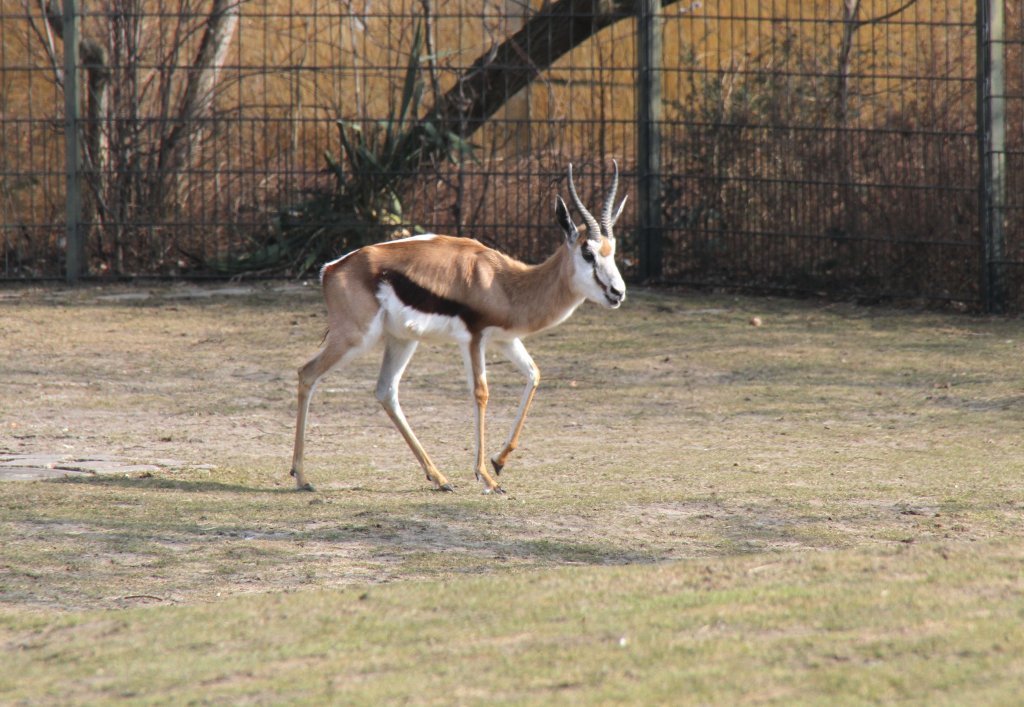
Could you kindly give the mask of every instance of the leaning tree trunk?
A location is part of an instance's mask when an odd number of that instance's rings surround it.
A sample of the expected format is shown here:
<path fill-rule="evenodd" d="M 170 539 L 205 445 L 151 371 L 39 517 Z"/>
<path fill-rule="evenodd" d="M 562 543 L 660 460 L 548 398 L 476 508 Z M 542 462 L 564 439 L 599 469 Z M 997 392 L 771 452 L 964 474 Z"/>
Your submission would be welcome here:
<path fill-rule="evenodd" d="M 512 97 L 564 55 L 601 30 L 619 21 L 636 15 L 636 2 L 632 0 L 558 0 L 547 5 L 527 20 L 520 30 L 476 60 L 441 98 L 428 116 L 441 122 L 449 130 L 465 138 L 473 134 Z M 660 0 L 663 7 L 673 4 L 679 0 Z"/>

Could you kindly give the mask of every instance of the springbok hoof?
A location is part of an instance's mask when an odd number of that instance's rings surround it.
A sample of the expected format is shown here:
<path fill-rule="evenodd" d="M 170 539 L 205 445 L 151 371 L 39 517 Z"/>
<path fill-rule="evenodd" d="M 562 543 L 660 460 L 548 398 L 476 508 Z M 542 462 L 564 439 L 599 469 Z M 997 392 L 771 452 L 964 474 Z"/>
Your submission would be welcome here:
<path fill-rule="evenodd" d="M 494 459 L 491 459 L 491 463 L 495 473 L 495 475 L 500 475 L 505 465 L 497 463 Z"/>
<path fill-rule="evenodd" d="M 302 491 L 308 491 L 310 492 L 315 491 L 314 487 L 308 482 L 303 484 L 297 484 L 297 490 Z M 289 472 L 291 477 L 298 479 L 298 474 L 294 468 Z"/>
<path fill-rule="evenodd" d="M 446 483 L 439 486 L 436 489 L 442 492 L 454 492 L 454 487 L 450 483 Z"/>
<path fill-rule="evenodd" d="M 492 488 L 484 488 L 483 494 L 487 495 L 492 494 L 503 495 L 507 492 L 500 486 L 496 486 Z"/>

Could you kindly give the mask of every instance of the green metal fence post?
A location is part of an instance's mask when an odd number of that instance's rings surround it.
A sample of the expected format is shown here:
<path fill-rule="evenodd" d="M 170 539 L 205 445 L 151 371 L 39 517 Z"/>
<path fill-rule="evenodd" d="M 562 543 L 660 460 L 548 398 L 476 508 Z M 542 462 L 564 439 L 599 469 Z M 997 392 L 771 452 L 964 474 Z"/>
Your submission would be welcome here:
<path fill-rule="evenodd" d="M 1007 288 L 1005 266 L 1006 147 L 1005 142 L 1005 43 L 1004 0 L 979 0 L 977 7 L 977 34 L 978 56 L 977 66 L 979 170 L 979 228 L 981 236 L 981 286 L 984 306 L 987 312 L 1003 312 L 1007 305 Z"/>
<path fill-rule="evenodd" d="M 78 65 L 79 17 L 77 0 L 63 0 L 64 80 L 65 121 L 66 189 L 65 205 L 66 219 L 65 245 L 66 249 L 65 275 L 67 282 L 74 283 L 85 273 L 85 246 L 83 238 L 82 213 L 81 151 L 79 134 L 80 112 Z"/>
<path fill-rule="evenodd" d="M 639 276 L 644 281 L 660 278 L 662 271 L 661 190 L 661 147 L 660 132 L 662 95 L 661 90 L 662 38 L 659 0 L 642 0 L 638 3 L 637 34 L 638 88 L 637 93 L 637 143 L 639 239 Z"/>

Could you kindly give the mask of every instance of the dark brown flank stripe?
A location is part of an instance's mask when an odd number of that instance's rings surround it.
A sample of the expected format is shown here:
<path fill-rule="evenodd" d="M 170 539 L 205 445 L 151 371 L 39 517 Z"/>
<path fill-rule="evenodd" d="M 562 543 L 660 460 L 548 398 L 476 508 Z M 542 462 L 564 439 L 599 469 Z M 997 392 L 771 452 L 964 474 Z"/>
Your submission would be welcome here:
<path fill-rule="evenodd" d="M 461 303 L 438 295 L 412 281 L 404 275 L 394 271 L 382 270 L 376 278 L 378 288 L 383 283 L 389 284 L 402 303 L 425 314 L 437 314 L 452 317 L 460 317 L 470 332 L 477 333 L 486 326 L 480 313 Z"/>

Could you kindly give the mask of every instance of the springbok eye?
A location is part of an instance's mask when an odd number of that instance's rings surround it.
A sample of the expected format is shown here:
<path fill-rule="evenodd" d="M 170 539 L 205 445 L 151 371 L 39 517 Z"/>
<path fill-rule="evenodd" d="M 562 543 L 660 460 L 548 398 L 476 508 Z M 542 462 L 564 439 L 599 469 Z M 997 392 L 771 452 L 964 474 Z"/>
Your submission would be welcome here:
<path fill-rule="evenodd" d="M 584 260 L 588 263 L 593 264 L 595 260 L 595 257 L 593 252 L 589 245 L 586 241 L 581 247 L 581 254 Z"/>

